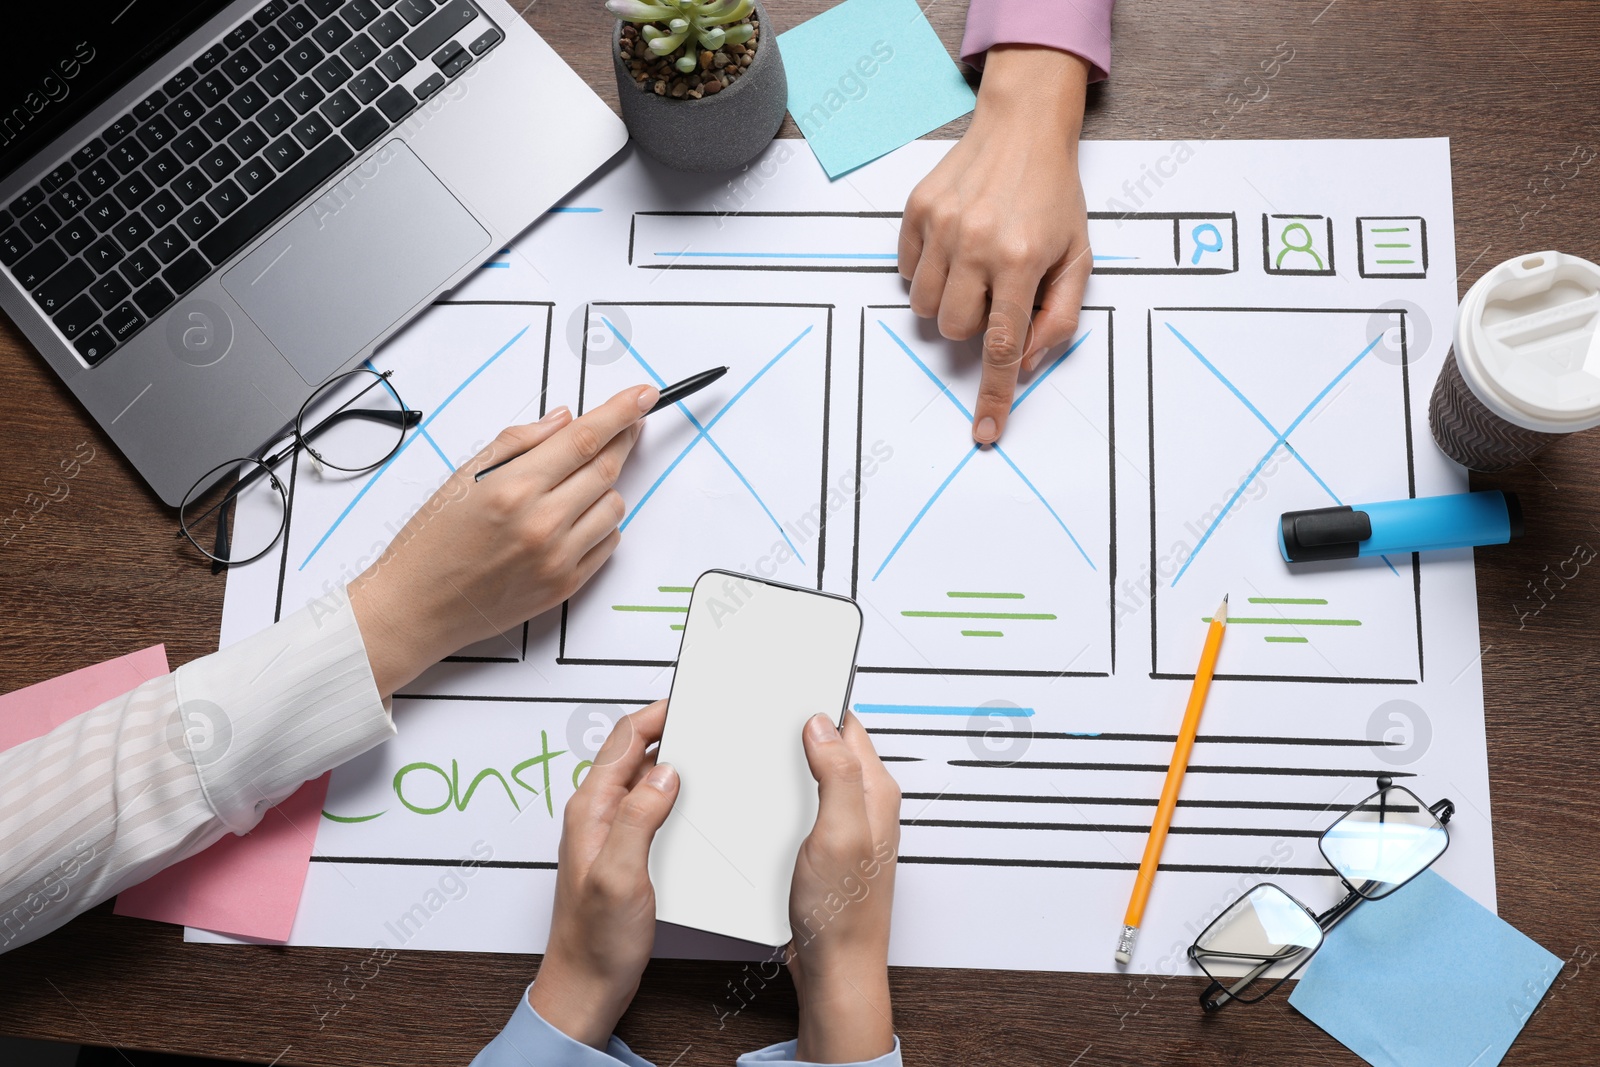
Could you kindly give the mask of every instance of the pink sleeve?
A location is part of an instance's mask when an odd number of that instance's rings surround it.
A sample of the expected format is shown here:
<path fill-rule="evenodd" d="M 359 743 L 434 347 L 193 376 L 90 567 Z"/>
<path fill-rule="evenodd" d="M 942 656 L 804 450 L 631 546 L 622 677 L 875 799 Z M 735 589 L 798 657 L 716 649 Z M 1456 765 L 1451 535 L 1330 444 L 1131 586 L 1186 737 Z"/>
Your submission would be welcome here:
<path fill-rule="evenodd" d="M 962 59 L 981 68 L 986 51 L 993 45 L 1006 43 L 1042 45 L 1070 52 L 1086 60 L 1091 65 L 1090 82 L 1101 80 L 1108 76 L 1111 54 L 1111 15 L 1115 0 L 971 0 L 961 50 Z"/>

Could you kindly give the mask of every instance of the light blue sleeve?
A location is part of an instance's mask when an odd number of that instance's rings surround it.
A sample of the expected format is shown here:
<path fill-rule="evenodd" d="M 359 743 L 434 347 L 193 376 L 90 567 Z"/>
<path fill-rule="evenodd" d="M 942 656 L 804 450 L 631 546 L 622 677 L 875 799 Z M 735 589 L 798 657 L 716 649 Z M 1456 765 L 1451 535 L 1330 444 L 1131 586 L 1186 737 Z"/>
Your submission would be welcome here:
<path fill-rule="evenodd" d="M 472 1060 L 472 1067 L 608 1067 L 655 1067 L 651 1063 L 637 1056 L 616 1035 L 611 1037 L 604 1052 L 583 1044 L 562 1032 L 541 1018 L 532 1008 L 525 990 L 505 1028 Z"/>
<path fill-rule="evenodd" d="M 797 1041 L 790 1040 L 753 1052 L 744 1054 L 738 1059 L 736 1067 L 756 1067 L 763 1064 L 783 1064 L 789 1067 L 823 1067 L 819 1065 L 795 1059 Z M 901 1067 L 902 1062 L 900 1043 L 897 1035 L 893 1050 L 875 1059 L 847 1065 L 835 1065 L 835 1067 Z"/>

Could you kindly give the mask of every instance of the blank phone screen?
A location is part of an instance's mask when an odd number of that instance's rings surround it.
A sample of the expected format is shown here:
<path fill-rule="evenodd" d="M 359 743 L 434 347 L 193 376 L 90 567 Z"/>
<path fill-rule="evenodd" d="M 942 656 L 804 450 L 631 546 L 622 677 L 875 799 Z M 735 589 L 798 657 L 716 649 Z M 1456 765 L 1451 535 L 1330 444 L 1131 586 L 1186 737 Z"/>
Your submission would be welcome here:
<path fill-rule="evenodd" d="M 673 812 L 655 839 L 649 864 L 660 920 L 775 947 L 788 942 L 787 901 L 796 853 L 815 820 L 818 793 L 805 758 L 801 732 L 809 717 L 821 712 L 840 724 L 848 698 L 861 626 L 860 609 L 849 599 L 712 570 L 699 577 L 691 599 L 658 758 L 679 770 L 681 787 Z"/>

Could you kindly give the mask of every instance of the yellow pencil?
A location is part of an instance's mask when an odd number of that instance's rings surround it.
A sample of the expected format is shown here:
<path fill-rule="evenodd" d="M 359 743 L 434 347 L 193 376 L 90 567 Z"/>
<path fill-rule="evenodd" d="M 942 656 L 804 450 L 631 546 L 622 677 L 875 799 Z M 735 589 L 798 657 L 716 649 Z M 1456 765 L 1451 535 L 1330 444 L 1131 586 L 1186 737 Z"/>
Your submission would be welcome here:
<path fill-rule="evenodd" d="M 1115 955 L 1119 963 L 1128 964 L 1153 882 L 1196 736 L 1207 694 L 1219 654 L 1227 619 L 1228 599 L 1226 595 L 1211 621 L 1181 727 L 1129 903 Z"/>

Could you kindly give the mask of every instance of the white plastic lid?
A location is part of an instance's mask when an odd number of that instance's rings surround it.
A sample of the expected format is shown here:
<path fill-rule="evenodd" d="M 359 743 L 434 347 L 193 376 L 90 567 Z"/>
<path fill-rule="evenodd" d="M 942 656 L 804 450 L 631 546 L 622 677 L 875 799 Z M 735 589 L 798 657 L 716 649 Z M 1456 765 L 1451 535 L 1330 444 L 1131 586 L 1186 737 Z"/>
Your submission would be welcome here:
<path fill-rule="evenodd" d="M 1527 254 L 1497 265 L 1470 288 L 1460 307 L 1454 336 L 1457 365 L 1474 394 L 1501 417 L 1527 428 L 1552 433 L 1567 433 L 1600 425 L 1600 265 L 1553 250 Z"/>

